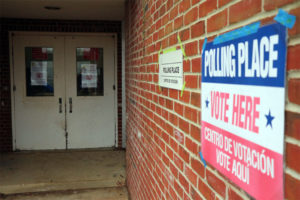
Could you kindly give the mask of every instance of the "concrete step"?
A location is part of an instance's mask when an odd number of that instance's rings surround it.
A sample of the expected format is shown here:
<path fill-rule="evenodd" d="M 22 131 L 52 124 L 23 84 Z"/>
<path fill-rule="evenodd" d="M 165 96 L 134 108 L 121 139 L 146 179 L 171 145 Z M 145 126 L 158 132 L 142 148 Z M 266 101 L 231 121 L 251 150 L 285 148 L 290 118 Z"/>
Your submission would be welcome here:
<path fill-rule="evenodd" d="M 62 151 L 36 152 L 12 153 L 0 155 L 0 192 L 7 195 L 11 194 L 40 192 L 53 191 L 79 190 L 84 189 L 122 187 L 126 185 L 125 155 L 125 151 L 106 151 L 88 150 L 86 151 Z"/>
<path fill-rule="evenodd" d="M 127 200 L 129 199 L 127 189 L 126 187 L 110 187 L 108 188 L 84 189 L 80 190 L 76 190 L 54 191 L 38 192 L 28 193 L 12 194 L 0 196 L 0 199 L 7 200 Z"/>
<path fill-rule="evenodd" d="M 126 186 L 125 179 L 124 177 L 120 176 L 121 177 L 116 177 L 115 180 L 108 179 L 98 180 L 92 180 L 88 181 L 88 180 L 83 181 L 71 182 L 56 182 L 34 183 L 18 184 L 12 185 L 0 186 L 0 193 L 7 194 L 29 193 L 41 192 L 54 191 L 78 190 L 85 189 L 93 189 L 102 188 L 119 187 Z"/>

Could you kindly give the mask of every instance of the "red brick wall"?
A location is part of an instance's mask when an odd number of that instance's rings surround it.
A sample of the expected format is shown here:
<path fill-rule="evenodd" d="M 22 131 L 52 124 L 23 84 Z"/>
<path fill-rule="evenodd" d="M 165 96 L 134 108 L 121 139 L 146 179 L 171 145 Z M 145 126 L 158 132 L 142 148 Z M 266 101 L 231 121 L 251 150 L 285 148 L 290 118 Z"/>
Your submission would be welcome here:
<path fill-rule="evenodd" d="M 300 41 L 300 6 L 299 1 L 293 0 L 142 0 L 128 0 L 126 6 L 126 75 L 127 143 L 127 183 L 132 199 L 246 199 L 251 198 L 243 191 L 215 170 L 212 166 L 204 167 L 198 155 L 201 145 L 200 133 L 201 115 L 200 105 L 201 91 L 201 49 L 205 37 L 211 40 L 217 35 L 257 21 L 270 22 L 278 12 L 277 8 L 281 7 L 290 13 L 297 16 L 297 22 L 293 29 L 288 31 L 287 82 L 286 90 L 285 123 L 285 198 L 290 199 L 300 199 Z M 160 48 L 179 47 L 177 36 L 178 32 L 183 43 L 188 58 L 184 62 L 184 78 L 187 84 L 182 98 L 179 91 L 165 88 L 160 91 L 158 85 L 158 53 Z"/>
<path fill-rule="evenodd" d="M 11 111 L 10 71 L 9 62 L 9 31 L 29 31 L 52 32 L 98 32 L 117 33 L 117 72 L 118 86 L 117 90 L 118 94 L 118 143 L 118 147 L 122 147 L 122 76 L 122 57 L 121 53 L 122 49 L 121 44 L 121 21 L 95 21 L 51 20 L 22 19 L 14 19 L 0 18 L 0 152 L 12 151 L 12 134 Z"/>

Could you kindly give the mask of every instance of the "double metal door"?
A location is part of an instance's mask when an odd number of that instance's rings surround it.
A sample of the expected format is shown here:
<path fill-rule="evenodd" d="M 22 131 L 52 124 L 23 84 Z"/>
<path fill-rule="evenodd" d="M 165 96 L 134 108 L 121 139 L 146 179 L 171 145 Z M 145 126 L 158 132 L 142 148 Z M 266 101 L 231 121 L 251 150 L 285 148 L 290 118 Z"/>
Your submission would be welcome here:
<path fill-rule="evenodd" d="M 115 83 L 115 74 L 114 37 L 110 36 L 57 36 L 15 34 L 12 38 L 12 49 L 13 55 L 12 64 L 14 92 L 13 95 L 13 127 L 14 145 L 15 149 L 25 150 L 94 148 L 103 147 L 110 147 L 115 145 L 115 92 L 113 88 Z"/>

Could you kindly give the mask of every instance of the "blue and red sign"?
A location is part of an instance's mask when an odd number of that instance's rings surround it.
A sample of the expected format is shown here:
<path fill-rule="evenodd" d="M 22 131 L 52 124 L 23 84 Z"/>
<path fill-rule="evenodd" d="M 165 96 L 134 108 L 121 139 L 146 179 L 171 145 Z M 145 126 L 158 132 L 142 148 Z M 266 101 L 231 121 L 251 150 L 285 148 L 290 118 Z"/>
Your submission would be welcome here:
<path fill-rule="evenodd" d="M 284 140 L 284 122 L 285 88 L 286 42 L 286 28 L 279 23 L 275 23 L 261 27 L 255 32 L 239 38 L 217 44 L 212 42 L 208 43 L 202 53 L 202 105 L 202 151 L 204 159 L 256 199 L 283 199 L 283 162 Z"/>

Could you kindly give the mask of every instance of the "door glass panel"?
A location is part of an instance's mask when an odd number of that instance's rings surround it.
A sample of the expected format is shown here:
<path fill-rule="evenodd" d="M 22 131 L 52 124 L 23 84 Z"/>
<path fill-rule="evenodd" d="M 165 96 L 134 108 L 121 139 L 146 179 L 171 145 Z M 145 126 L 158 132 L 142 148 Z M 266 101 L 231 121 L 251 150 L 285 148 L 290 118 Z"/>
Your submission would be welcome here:
<path fill-rule="evenodd" d="M 25 47 L 25 51 L 26 81 L 26 96 L 54 96 L 54 85 L 53 76 L 54 72 L 53 67 L 53 48 L 41 47 Z"/>
<path fill-rule="evenodd" d="M 77 48 L 76 51 L 77 76 L 77 96 L 103 96 L 103 48 Z"/>

